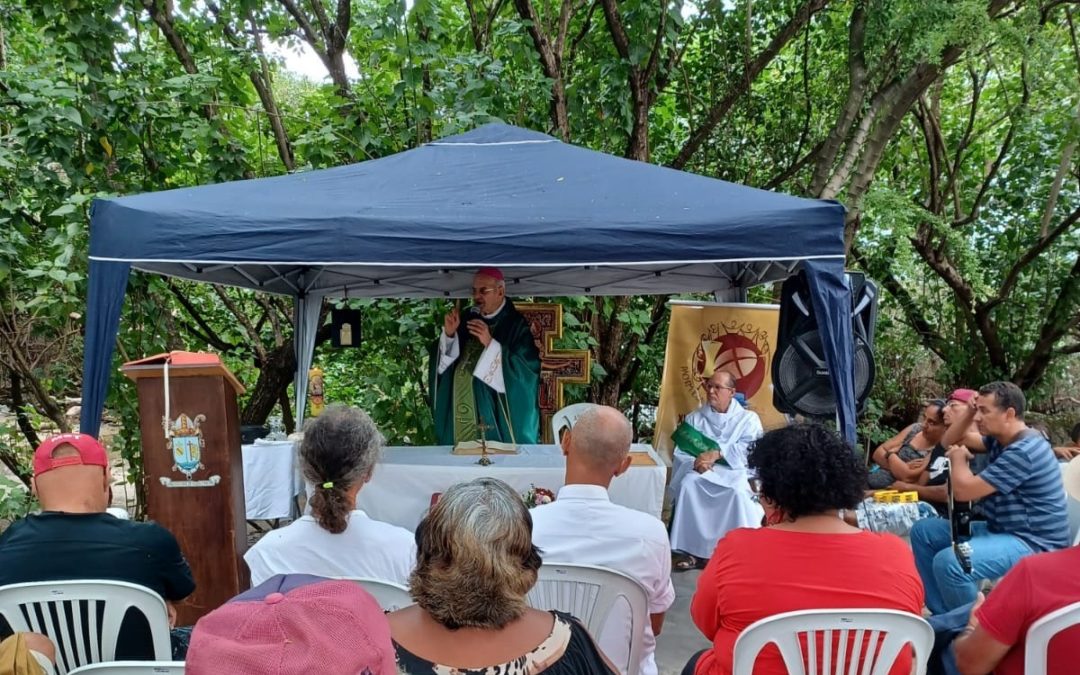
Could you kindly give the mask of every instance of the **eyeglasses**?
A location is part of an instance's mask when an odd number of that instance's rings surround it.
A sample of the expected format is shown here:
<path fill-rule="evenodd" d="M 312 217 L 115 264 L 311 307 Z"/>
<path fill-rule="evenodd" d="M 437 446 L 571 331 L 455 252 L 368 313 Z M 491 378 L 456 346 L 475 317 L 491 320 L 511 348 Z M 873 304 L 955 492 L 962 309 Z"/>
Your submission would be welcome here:
<path fill-rule="evenodd" d="M 735 387 L 731 387 L 722 385 L 711 384 L 707 383 L 705 387 L 707 391 L 711 391 L 728 390 L 735 391 Z"/>
<path fill-rule="evenodd" d="M 472 289 L 473 295 L 486 295 L 493 292 L 497 290 L 497 288 L 491 287 L 485 287 L 475 288 Z"/>

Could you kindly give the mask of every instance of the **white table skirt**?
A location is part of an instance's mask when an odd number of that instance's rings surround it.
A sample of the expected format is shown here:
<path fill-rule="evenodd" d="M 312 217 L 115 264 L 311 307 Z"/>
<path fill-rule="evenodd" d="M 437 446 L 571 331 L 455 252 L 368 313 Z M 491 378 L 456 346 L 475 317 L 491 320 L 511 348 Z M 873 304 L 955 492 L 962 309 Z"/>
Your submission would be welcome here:
<path fill-rule="evenodd" d="M 490 476 L 503 480 L 518 492 L 525 492 L 531 484 L 556 491 L 564 485 L 565 460 L 558 446 L 520 446 L 518 455 L 492 455 L 493 465 L 481 466 L 476 464 L 477 456 L 452 455 L 447 446 L 411 447 L 388 447 L 371 480 L 359 493 L 357 506 L 373 518 L 400 526 L 413 532 L 429 506 L 432 493 L 444 491 L 453 484 L 484 476 Z M 610 490 L 612 502 L 661 517 L 667 467 L 649 445 L 635 444 L 632 452 L 647 452 L 657 464 L 653 466 L 633 466 L 611 483 Z"/>
<path fill-rule="evenodd" d="M 266 520 L 295 517 L 295 496 L 304 492 L 304 482 L 296 461 L 296 451 L 292 441 L 264 441 L 260 439 L 256 443 L 242 446 L 246 519 L 251 520 Z"/>

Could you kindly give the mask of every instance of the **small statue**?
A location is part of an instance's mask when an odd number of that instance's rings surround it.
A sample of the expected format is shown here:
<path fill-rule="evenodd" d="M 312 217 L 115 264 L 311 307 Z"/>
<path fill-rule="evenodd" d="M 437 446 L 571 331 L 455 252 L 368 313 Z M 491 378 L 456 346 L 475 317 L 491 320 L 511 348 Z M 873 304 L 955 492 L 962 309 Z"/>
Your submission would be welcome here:
<path fill-rule="evenodd" d="M 324 395 L 323 371 L 319 367 L 314 367 L 309 370 L 308 399 L 308 416 L 313 417 L 318 417 L 322 412 L 325 406 Z"/>

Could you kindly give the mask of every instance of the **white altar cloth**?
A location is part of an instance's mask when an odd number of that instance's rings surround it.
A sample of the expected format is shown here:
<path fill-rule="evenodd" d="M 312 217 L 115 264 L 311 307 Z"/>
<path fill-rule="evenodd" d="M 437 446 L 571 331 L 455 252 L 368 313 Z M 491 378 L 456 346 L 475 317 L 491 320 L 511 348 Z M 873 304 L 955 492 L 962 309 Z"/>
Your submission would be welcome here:
<path fill-rule="evenodd" d="M 256 443 L 242 446 L 246 520 L 269 520 L 296 517 L 295 496 L 304 492 L 304 481 L 296 461 L 296 450 L 292 441 L 266 441 L 260 438 Z"/>
<path fill-rule="evenodd" d="M 372 479 L 359 493 L 357 506 L 373 518 L 406 528 L 413 532 L 429 506 L 432 494 L 444 491 L 453 484 L 484 476 L 490 476 L 503 480 L 518 492 L 525 492 L 532 484 L 557 492 L 564 484 L 565 460 L 559 447 L 552 445 L 519 446 L 518 455 L 490 455 L 494 463 L 488 466 L 476 465 L 478 456 L 453 455 L 447 446 L 411 447 L 387 447 Z M 647 452 L 656 464 L 652 466 L 634 466 L 613 481 L 610 487 L 612 502 L 661 517 L 667 467 L 649 445 L 635 443 L 631 452 Z"/>

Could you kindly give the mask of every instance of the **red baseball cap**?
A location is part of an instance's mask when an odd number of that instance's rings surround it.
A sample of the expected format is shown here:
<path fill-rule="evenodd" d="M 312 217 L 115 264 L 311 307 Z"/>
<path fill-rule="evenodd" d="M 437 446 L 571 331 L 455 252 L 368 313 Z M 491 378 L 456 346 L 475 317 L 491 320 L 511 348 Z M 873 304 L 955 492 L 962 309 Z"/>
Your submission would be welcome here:
<path fill-rule="evenodd" d="M 977 394 L 976 390 L 962 388 L 958 388 L 949 395 L 948 400 L 955 400 L 967 403 L 971 401 Z"/>
<path fill-rule="evenodd" d="M 35 451 L 33 461 L 33 473 L 35 477 L 54 469 L 66 466 L 81 465 L 94 465 L 108 468 L 108 457 L 105 449 L 96 438 L 87 434 L 67 433 L 54 436 L 41 443 Z M 77 454 L 73 455 L 53 458 L 53 452 L 62 445 L 70 445 L 76 449 Z"/>

